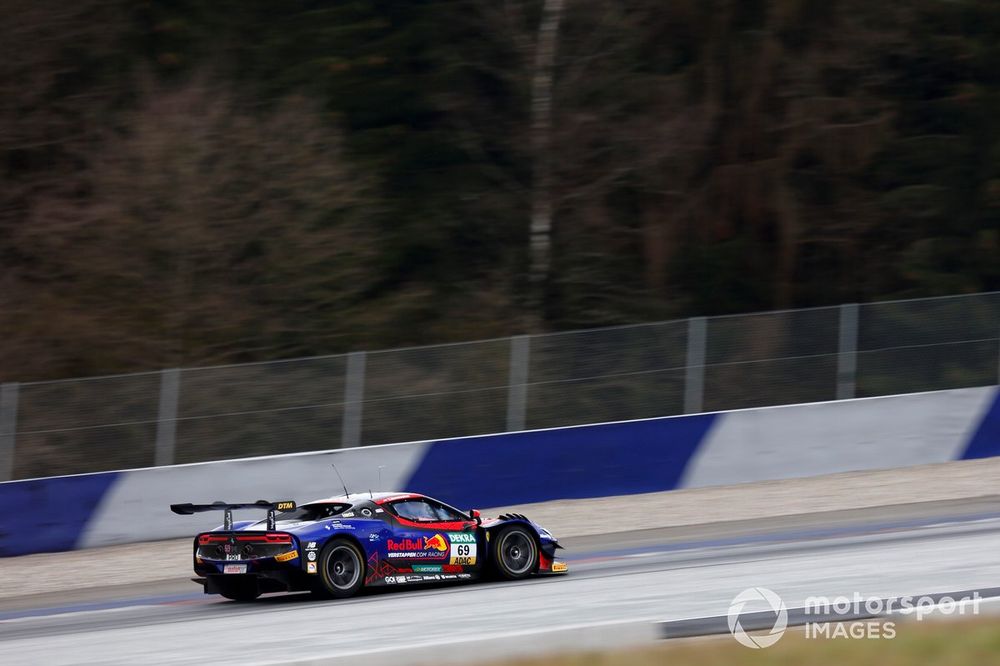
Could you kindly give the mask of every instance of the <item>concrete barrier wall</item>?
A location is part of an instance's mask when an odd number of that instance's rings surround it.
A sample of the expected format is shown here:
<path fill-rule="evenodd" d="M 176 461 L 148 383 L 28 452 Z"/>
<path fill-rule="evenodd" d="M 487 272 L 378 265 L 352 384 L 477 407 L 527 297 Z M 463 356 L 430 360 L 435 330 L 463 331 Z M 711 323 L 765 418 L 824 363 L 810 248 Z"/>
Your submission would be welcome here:
<path fill-rule="evenodd" d="M 1000 395 L 996 386 L 927 393 L 693 415 L 475 437 L 10 482 L 0 484 L 0 555 L 4 556 L 178 537 L 217 526 L 220 517 L 209 514 L 187 517 L 173 515 L 167 506 L 173 502 L 252 501 L 259 499 L 294 499 L 300 502 L 343 493 L 331 463 L 335 462 L 351 492 L 362 493 L 370 489 L 403 489 L 426 493 L 461 508 L 493 507 L 570 498 L 600 497 L 915 465 L 1000 455 Z"/>

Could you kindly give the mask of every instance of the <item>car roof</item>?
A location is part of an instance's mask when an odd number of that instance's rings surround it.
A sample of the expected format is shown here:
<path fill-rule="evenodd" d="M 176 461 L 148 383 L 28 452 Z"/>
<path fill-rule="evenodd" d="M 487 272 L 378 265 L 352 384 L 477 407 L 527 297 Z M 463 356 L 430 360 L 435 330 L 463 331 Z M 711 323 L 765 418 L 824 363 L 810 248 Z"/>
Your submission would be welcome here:
<path fill-rule="evenodd" d="M 372 501 L 378 504 L 399 499 L 405 499 L 426 498 L 422 494 L 394 491 L 363 491 L 361 492 L 354 492 L 347 495 L 341 495 L 318 499 L 306 503 L 304 504 L 331 503 L 345 503 L 349 504 L 361 501 Z"/>

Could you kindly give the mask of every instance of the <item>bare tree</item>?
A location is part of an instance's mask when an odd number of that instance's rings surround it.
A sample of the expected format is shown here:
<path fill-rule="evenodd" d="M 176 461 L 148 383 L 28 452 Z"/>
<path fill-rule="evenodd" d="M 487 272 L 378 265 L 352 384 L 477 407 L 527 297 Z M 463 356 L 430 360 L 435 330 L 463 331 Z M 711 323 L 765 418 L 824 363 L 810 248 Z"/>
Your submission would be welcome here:
<path fill-rule="evenodd" d="M 552 193 L 552 133 L 554 86 L 554 72 L 561 25 L 566 2 L 562 0 L 544 0 L 541 20 L 538 27 L 532 72 L 531 121 L 531 142 L 533 162 L 532 203 L 530 230 L 531 264 L 530 270 L 531 290 L 529 309 L 541 318 L 551 265 L 551 245 L 553 206 Z"/>
<path fill-rule="evenodd" d="M 4 54 L 0 61 L 0 339 L 0 380 L 42 376 L 67 353 L 64 347 L 48 344 L 52 324 L 61 320 L 60 313 L 48 309 L 56 298 L 49 287 L 50 279 L 66 277 L 40 274 L 39 267 L 48 262 L 36 249 L 21 242 L 24 237 L 45 232 L 35 211 L 47 201 L 56 200 L 79 202 L 87 193 L 86 170 L 103 125 L 114 123 L 114 109 L 122 94 L 122 87 L 113 78 L 94 76 L 115 59 L 125 27 L 121 3 L 114 0 L 81 0 L 77 2 L 0 0 L 0 40 Z M 79 322 L 66 320 L 60 323 L 73 331 Z M 80 76 L 87 69 L 92 76 Z"/>
<path fill-rule="evenodd" d="M 639 252 L 645 264 L 638 273 L 631 264 L 627 273 L 645 276 L 658 292 L 670 255 L 663 250 L 676 234 L 657 222 L 663 213 L 679 218 L 677 201 L 696 165 L 691 152 L 701 149 L 712 117 L 701 104 L 691 104 L 684 93 L 692 78 L 688 72 L 663 74 L 649 71 L 639 57 L 643 42 L 651 41 L 649 23 L 660 8 L 656 3 L 608 3 L 591 0 L 560 1 L 506 0 L 500 3 L 480 2 L 476 5 L 480 28 L 497 46 L 467 65 L 503 82 L 511 99 L 521 104 L 518 111 L 483 114 L 483 99 L 453 100 L 449 110 L 461 123 L 468 151 L 476 155 L 506 199 L 523 205 L 519 212 L 528 223 L 528 270 L 525 327 L 535 331 L 561 316 L 552 309 L 570 292 L 592 291 L 596 308 L 580 310 L 583 321 L 620 320 L 626 315 L 610 311 L 627 301 L 621 294 L 634 286 L 609 277 L 600 267 L 613 253 L 646 246 L 630 232 L 618 234 L 617 212 L 610 209 L 608 197 L 625 183 L 639 189 L 644 211 L 644 234 L 653 241 L 648 252 Z M 499 129 L 514 152 L 528 178 L 519 183 L 518 172 L 506 164 L 490 164 L 490 144 Z"/>
<path fill-rule="evenodd" d="M 295 355 L 338 346 L 338 337 L 350 334 L 348 321 L 372 278 L 367 270 L 373 247 L 372 231 L 365 225 L 365 179 L 347 166 L 338 135 L 314 104 L 302 98 L 283 99 L 272 109 L 248 110 L 238 96 L 204 78 L 176 88 L 145 82 L 141 104 L 126 118 L 123 133 L 108 137 L 90 172 L 90 195 L 84 202 L 71 198 L 54 198 L 37 205 L 16 243 L 41 258 L 25 277 L 38 283 L 34 290 L 25 290 L 19 313 L 30 319 L 30 299 L 43 293 L 53 317 L 48 332 L 49 346 L 101 359 L 103 369 L 152 367 Z"/>

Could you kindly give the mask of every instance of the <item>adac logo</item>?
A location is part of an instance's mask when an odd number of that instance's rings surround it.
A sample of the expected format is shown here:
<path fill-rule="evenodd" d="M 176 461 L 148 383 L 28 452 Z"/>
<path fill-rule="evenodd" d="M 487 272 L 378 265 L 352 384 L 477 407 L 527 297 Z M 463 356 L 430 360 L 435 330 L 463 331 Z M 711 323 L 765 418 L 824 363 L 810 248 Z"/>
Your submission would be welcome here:
<path fill-rule="evenodd" d="M 444 537 L 440 534 L 437 534 L 430 538 L 424 537 L 424 550 L 435 550 L 441 552 L 448 550 L 448 544 Z"/>

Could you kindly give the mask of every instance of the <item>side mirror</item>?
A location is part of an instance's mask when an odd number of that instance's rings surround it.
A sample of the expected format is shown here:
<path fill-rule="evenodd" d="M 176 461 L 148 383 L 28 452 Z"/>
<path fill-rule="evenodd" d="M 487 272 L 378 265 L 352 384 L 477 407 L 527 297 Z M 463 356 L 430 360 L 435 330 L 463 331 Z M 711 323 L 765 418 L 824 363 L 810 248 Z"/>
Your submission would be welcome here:
<path fill-rule="evenodd" d="M 482 521 L 480 511 L 473 509 L 469 512 L 471 519 L 475 521 L 477 525 L 481 525 Z"/>

